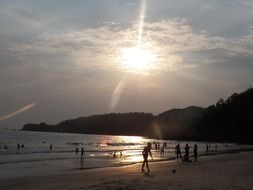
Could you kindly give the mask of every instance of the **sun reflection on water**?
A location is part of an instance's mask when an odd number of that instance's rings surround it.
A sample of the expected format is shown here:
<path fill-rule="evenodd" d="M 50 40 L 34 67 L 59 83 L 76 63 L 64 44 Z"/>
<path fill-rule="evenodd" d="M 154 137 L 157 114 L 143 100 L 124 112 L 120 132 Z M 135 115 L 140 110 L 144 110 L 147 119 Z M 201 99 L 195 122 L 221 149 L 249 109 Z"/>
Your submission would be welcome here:
<path fill-rule="evenodd" d="M 140 144 L 144 142 L 145 140 L 145 138 L 138 136 L 117 136 L 115 140 L 119 141 L 117 142 L 128 143 L 136 143 Z"/>

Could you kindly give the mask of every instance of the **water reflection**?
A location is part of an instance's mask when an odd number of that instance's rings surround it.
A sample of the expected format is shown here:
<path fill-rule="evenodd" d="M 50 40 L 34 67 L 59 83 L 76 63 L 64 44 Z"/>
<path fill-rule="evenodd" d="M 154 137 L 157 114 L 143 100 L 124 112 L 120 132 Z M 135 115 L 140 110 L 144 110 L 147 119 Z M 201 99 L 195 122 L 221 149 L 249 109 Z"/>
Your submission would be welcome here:
<path fill-rule="evenodd" d="M 119 143 L 121 141 L 122 143 L 126 142 L 129 143 L 141 143 L 146 141 L 146 139 L 142 137 L 138 136 L 116 136 L 116 137 L 115 141 L 116 139 Z"/>
<path fill-rule="evenodd" d="M 25 161 L 26 162 L 35 160 L 61 160 L 68 163 L 63 166 L 70 166 L 76 163 L 80 164 L 80 152 L 78 154 L 74 151 L 77 147 L 80 151 L 82 147 L 85 151 L 84 158 L 84 168 L 89 167 L 102 167 L 115 164 L 143 162 L 142 152 L 143 148 L 147 145 L 147 141 L 152 143 L 152 153 L 154 160 L 166 159 L 175 157 L 175 146 L 179 143 L 181 147 L 184 147 L 187 142 L 190 145 L 191 149 L 194 144 L 198 144 L 198 150 L 199 154 L 205 154 L 206 144 L 208 142 L 191 142 L 150 139 L 137 136 L 125 136 L 93 135 L 58 133 L 45 133 L 21 131 L 1 130 L 0 137 L 1 140 L 0 145 L 4 146 L 5 145 L 9 147 L 6 151 L 3 147 L 0 152 L 1 157 L 0 160 L 1 163 L 9 163 L 10 161 L 21 162 Z M 212 145 L 209 152 L 229 150 L 238 147 L 236 144 L 219 144 L 216 145 Z M 17 144 L 21 142 L 25 144 L 24 149 L 17 149 Z M 166 146 L 164 149 L 164 157 L 161 153 L 161 146 L 162 148 L 165 142 Z M 48 150 L 51 143 L 53 146 L 53 151 Z M 115 158 L 112 157 L 115 152 Z M 182 154 L 184 154 L 184 150 L 182 150 Z"/>
<path fill-rule="evenodd" d="M 123 161 L 123 162 L 127 163 L 131 163 L 142 162 L 143 160 L 143 159 L 142 155 L 131 155 L 133 156 L 125 157 Z"/>

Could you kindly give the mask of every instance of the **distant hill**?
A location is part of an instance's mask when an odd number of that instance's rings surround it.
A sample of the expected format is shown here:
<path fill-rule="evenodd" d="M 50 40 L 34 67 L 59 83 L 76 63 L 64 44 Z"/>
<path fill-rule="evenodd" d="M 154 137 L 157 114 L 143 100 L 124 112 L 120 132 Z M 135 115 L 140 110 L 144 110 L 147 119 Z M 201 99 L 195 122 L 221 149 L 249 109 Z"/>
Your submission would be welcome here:
<path fill-rule="evenodd" d="M 172 109 L 155 116 L 150 113 L 113 113 L 101 115 L 96 115 L 85 117 L 81 117 L 74 119 L 63 121 L 55 125 L 49 125 L 45 123 L 35 124 L 27 124 L 23 126 L 22 130 L 41 131 L 78 133 L 93 134 L 124 135 L 133 135 L 144 136 L 152 138 L 174 139 L 183 140 L 200 140 L 221 141 L 225 141 L 245 143 L 253 143 L 253 137 L 252 139 L 253 129 L 252 125 L 253 121 L 253 88 L 239 94 L 235 93 L 233 94 L 226 100 L 221 99 L 214 105 L 204 108 L 193 106 L 181 109 Z"/>
<path fill-rule="evenodd" d="M 194 139 L 194 136 L 201 120 L 201 119 L 206 112 L 206 109 L 199 107 L 193 106 L 192 106 L 182 109 L 174 109 L 164 112 L 160 114 L 156 117 L 157 125 L 159 126 L 161 133 L 162 138 L 171 139 L 179 139 L 190 140 Z"/>
<path fill-rule="evenodd" d="M 110 113 L 112 114 L 95 115 L 87 117 L 81 117 L 74 119 L 64 121 L 59 123 L 55 125 L 48 125 L 44 123 L 38 124 L 28 124 L 24 125 L 23 130 L 40 131 L 63 132 L 77 133 L 94 134 L 98 134 L 121 135 L 150 135 L 149 128 L 153 120 L 154 116 L 149 113 Z"/>
<path fill-rule="evenodd" d="M 173 136 L 173 138 L 180 138 L 183 132 L 186 132 L 185 128 L 193 128 L 188 124 L 194 124 L 194 121 L 202 116 L 206 109 L 192 106 L 184 109 L 175 109 L 167 111 L 157 116 L 154 116 L 150 113 L 115 113 L 100 115 L 95 115 L 87 117 L 81 117 L 74 119 L 63 121 L 55 125 L 49 125 L 45 123 L 35 124 L 28 124 L 24 125 L 23 130 L 39 131 L 62 132 L 93 134 L 125 135 L 135 135 L 151 137 L 156 138 L 168 138 Z"/>

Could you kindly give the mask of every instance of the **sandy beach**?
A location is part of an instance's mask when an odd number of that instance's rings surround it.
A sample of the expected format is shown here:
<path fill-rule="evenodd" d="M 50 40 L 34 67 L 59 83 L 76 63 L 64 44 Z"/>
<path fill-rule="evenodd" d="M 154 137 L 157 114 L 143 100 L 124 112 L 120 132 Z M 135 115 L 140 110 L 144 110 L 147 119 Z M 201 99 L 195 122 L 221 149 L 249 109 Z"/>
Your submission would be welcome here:
<path fill-rule="evenodd" d="M 105 189 L 112 190 L 149 189 L 203 189 L 210 190 L 214 189 L 218 190 L 225 189 L 252 189 L 253 185 L 253 152 L 242 152 L 240 153 L 234 153 L 199 157 L 199 162 L 185 163 L 178 162 L 174 160 L 170 161 L 156 162 L 150 163 L 151 172 L 149 173 L 140 171 L 141 165 L 137 164 L 126 166 L 95 169 L 84 169 L 78 168 L 58 174 L 40 175 L 24 177 L 0 179 L 0 190 L 23 190 L 21 189 L 31 190 L 35 189 L 40 190 L 50 190 L 57 189 L 66 190 L 85 189 L 100 190 Z M 171 171 L 175 169 L 175 173 Z"/>

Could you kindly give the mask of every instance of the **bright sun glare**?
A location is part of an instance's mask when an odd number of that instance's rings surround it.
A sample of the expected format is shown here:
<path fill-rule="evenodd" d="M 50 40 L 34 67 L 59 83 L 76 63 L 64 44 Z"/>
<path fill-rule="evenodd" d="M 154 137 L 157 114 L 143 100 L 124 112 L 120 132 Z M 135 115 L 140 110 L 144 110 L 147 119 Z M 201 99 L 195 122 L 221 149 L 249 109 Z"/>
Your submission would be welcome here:
<path fill-rule="evenodd" d="M 120 61 L 124 68 L 125 67 L 128 71 L 132 72 L 136 72 L 139 73 L 149 71 L 154 65 L 155 60 L 155 56 L 150 50 L 139 47 L 133 47 L 129 48 L 122 48 L 120 54 Z"/>

